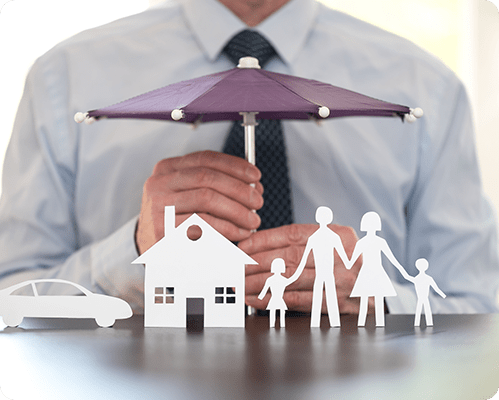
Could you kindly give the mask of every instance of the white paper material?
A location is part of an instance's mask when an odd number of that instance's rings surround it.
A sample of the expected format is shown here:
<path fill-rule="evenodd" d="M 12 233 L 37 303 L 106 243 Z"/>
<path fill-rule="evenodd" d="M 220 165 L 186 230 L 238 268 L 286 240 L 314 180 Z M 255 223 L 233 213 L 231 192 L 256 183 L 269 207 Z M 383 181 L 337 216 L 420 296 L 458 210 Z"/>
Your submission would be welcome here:
<path fill-rule="evenodd" d="M 60 279 L 39 279 L 21 282 L 0 291 L 0 315 L 7 326 L 14 327 L 20 325 L 25 317 L 56 318 L 90 318 L 95 319 L 97 324 L 102 327 L 109 327 L 113 325 L 116 319 L 125 319 L 131 317 L 133 313 L 129 305 L 124 300 L 110 296 L 92 293 L 87 289 L 78 284 Z M 66 295 L 51 295 L 39 294 L 38 288 L 49 284 L 57 284 L 65 290 L 76 294 Z"/>
<path fill-rule="evenodd" d="M 340 236 L 330 229 L 327 225 L 332 223 L 333 219 L 333 213 L 329 207 L 321 206 L 316 209 L 316 220 L 319 225 L 319 229 L 310 236 L 300 263 L 296 271 L 290 279 L 290 283 L 295 282 L 304 270 L 309 253 L 313 253 L 315 264 L 316 277 L 314 282 L 313 291 L 311 322 L 311 327 L 319 327 L 320 323 L 323 293 L 325 293 L 326 298 L 327 310 L 331 327 L 340 327 L 340 318 L 334 274 L 334 251 L 336 251 L 342 260 L 345 266 L 349 269 L 349 260 L 345 252 Z"/>
<path fill-rule="evenodd" d="M 432 313 L 429 300 L 429 291 L 431 286 L 441 297 L 445 298 L 446 296 L 437 285 L 433 278 L 426 274 L 429 264 L 427 260 L 423 258 L 417 260 L 415 264 L 420 273 L 414 277 L 407 275 L 403 277 L 413 283 L 414 283 L 417 296 L 417 302 L 414 326 L 420 326 L 422 312 L 424 311 L 425 315 L 425 321 L 427 326 L 432 326 L 433 322 Z"/>
<path fill-rule="evenodd" d="M 195 306 L 205 308 L 195 314 L 204 316 L 204 327 L 245 327 L 245 265 L 258 263 L 219 233 L 195 213 L 175 229 L 175 208 L 169 205 L 165 210 L 165 236 L 132 263 L 145 264 L 145 327 L 186 327 L 188 311 L 187 306 L 189 299 L 204 299 L 204 306 L 199 302 L 194 302 Z M 187 231 L 192 225 L 201 228 L 201 237 L 195 241 L 188 238 Z"/>
<path fill-rule="evenodd" d="M 271 265 L 271 271 L 273 275 L 268 278 L 263 288 L 258 297 L 261 301 L 263 299 L 266 293 L 270 290 L 271 296 L 266 309 L 269 310 L 269 322 L 270 328 L 276 328 L 276 318 L 278 309 L 280 313 L 280 327 L 285 328 L 285 310 L 287 310 L 287 306 L 283 298 L 285 289 L 291 282 L 291 278 L 287 278 L 282 275 L 286 270 L 285 261 L 281 258 L 275 258 Z"/>

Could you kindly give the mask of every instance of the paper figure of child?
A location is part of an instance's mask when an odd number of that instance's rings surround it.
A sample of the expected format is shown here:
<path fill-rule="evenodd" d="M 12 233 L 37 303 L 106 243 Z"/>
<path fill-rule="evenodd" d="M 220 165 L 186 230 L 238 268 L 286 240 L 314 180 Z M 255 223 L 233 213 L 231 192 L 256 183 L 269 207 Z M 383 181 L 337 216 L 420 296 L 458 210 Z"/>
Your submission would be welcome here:
<path fill-rule="evenodd" d="M 442 292 L 432 277 L 426 274 L 429 264 L 427 260 L 423 258 L 419 258 L 415 264 L 416 268 L 420 271 L 418 275 L 414 277 L 407 274 L 403 274 L 405 279 L 409 280 L 410 282 L 414 283 L 417 296 L 417 302 L 414 326 L 420 326 L 420 321 L 423 309 L 424 309 L 426 325 L 429 326 L 433 326 L 432 313 L 429 300 L 429 290 L 431 286 L 443 299 L 447 296 Z"/>
<path fill-rule="evenodd" d="M 334 274 L 334 251 L 335 249 L 346 267 L 350 270 L 349 261 L 343 246 L 340 236 L 330 229 L 327 225 L 333 221 L 333 213 L 331 209 L 324 206 L 319 206 L 316 211 L 316 220 L 319 224 L 319 229 L 311 235 L 308 239 L 306 247 L 300 263 L 294 274 L 290 278 L 290 283 L 294 282 L 302 273 L 306 263 L 309 254 L 312 250 L 314 256 L 316 275 L 314 283 L 313 292 L 311 320 L 311 327 L 319 327 L 321 314 L 323 292 L 325 287 L 326 303 L 331 327 L 340 327 L 340 316 Z"/>
<path fill-rule="evenodd" d="M 350 263 L 349 268 L 353 265 L 359 256 L 363 254 L 363 263 L 352 291 L 349 297 L 360 297 L 360 307 L 358 321 L 358 326 L 365 326 L 368 306 L 368 298 L 374 296 L 375 308 L 376 326 L 381 327 L 385 325 L 384 314 L 384 297 L 396 296 L 397 294 L 388 275 L 382 265 L 382 253 L 384 253 L 389 260 L 403 275 L 407 273 L 394 256 L 385 239 L 376 235 L 376 232 L 381 230 L 381 220 L 379 216 L 376 212 L 367 212 L 361 219 L 360 230 L 366 232 L 365 236 L 357 241 Z"/>
<path fill-rule="evenodd" d="M 270 288 L 271 296 L 266 309 L 269 310 L 270 324 L 271 328 L 275 327 L 276 321 L 277 310 L 280 310 L 280 327 L 285 328 L 285 310 L 287 310 L 287 306 L 283 298 L 283 295 L 286 287 L 291 283 L 289 278 L 287 278 L 282 275 L 285 271 L 286 267 L 283 258 L 277 258 L 272 261 L 271 268 L 273 275 L 268 278 L 263 288 L 258 297 L 261 301 Z"/>

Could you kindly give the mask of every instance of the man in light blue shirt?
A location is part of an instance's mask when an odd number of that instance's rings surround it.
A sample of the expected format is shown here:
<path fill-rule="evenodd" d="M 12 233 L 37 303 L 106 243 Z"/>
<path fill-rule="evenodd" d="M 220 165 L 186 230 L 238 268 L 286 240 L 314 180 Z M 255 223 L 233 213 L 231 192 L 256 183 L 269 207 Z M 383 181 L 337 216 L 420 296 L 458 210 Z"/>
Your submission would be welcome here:
<path fill-rule="evenodd" d="M 431 297 L 433 313 L 495 312 L 499 273 L 495 220 L 489 204 L 484 200 L 479 176 L 469 104 L 462 84 L 444 65 L 409 42 L 310 0 L 273 0 L 251 7 L 252 2 L 237 0 L 187 0 L 166 2 L 160 7 L 81 33 L 55 47 L 35 63 L 28 77 L 5 162 L 0 213 L 0 288 L 30 278 L 46 277 L 68 279 L 100 292 L 124 298 L 139 313 L 143 306 L 144 267 L 130 263 L 163 235 L 162 210 L 165 204 L 177 206 L 177 223 L 196 211 L 261 264 L 246 270 L 247 305 L 265 308 L 257 296 L 270 272 L 270 262 L 276 257 L 284 258 L 291 274 L 298 264 L 308 237 L 316 228 L 314 216 L 317 206 L 329 206 L 334 212 L 337 231 L 349 256 L 359 235 L 361 215 L 374 210 L 382 217 L 382 235 L 409 274 L 415 275 L 414 261 L 425 257 L 432 266 L 432 274 L 448 298 Z M 209 123 L 192 130 L 183 124 L 130 120 L 104 120 L 89 126 L 73 122 L 74 112 L 102 107 L 174 82 L 232 68 L 230 60 L 220 52 L 231 37 L 250 25 L 271 42 L 278 54 L 265 67 L 270 70 L 322 81 L 394 103 L 422 107 L 426 115 L 415 124 L 403 124 L 396 118 L 348 118 L 325 121 L 321 126 L 305 121 L 283 121 L 289 164 L 296 224 L 250 234 L 261 222 L 251 210 L 262 205 L 259 171 L 243 160 L 220 153 L 231 123 Z M 308 265 L 300 279 L 287 289 L 284 300 L 290 309 L 310 311 L 314 265 Z M 392 269 L 386 268 L 399 296 L 387 298 L 387 309 L 393 313 L 413 313 L 417 303 L 413 287 Z M 358 313 L 358 300 L 349 298 L 360 264 L 348 271 L 340 265 L 334 270 L 341 313 Z"/>

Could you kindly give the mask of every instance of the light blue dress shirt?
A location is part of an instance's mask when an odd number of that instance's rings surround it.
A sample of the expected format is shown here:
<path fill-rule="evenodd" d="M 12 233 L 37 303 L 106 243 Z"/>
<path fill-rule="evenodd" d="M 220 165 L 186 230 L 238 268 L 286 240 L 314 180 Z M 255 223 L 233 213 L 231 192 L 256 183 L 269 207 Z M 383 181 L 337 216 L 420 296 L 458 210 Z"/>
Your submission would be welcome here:
<path fill-rule="evenodd" d="M 230 38 L 246 26 L 216 0 L 171 1 L 137 15 L 82 33 L 60 44 L 38 60 L 30 71 L 5 160 L 0 216 L 0 288 L 30 278 L 47 277 L 67 279 L 81 284 L 94 291 L 122 297 L 139 313 L 143 306 L 144 267 L 130 263 L 137 257 L 134 234 L 144 183 L 159 160 L 204 149 L 221 150 L 231 123 L 209 123 L 192 130 L 187 125 L 159 121 L 103 120 L 91 125 L 74 123 L 74 113 L 102 107 L 168 84 L 231 68 L 232 64 L 220 51 Z M 332 208 L 335 223 L 354 227 L 360 237 L 365 234 L 359 230 L 362 215 L 370 210 L 379 213 L 383 223 L 381 235 L 410 275 L 416 276 L 415 260 L 424 256 L 431 263 L 428 271 L 448 297 L 431 296 L 433 313 L 495 312 L 499 273 L 494 213 L 482 193 L 469 105 L 463 86 L 450 70 L 408 41 L 310 0 L 293 0 L 255 28 L 274 45 L 280 57 L 267 64 L 270 70 L 323 81 L 391 102 L 423 108 L 425 116 L 412 125 L 395 118 L 356 117 L 324 121 L 321 126 L 307 121 L 284 121 L 296 223 L 314 223 L 315 209 L 322 204 Z M 384 265 L 399 296 L 386 298 L 391 313 L 415 313 L 416 299 L 413 283 L 407 282 L 389 262 Z"/>

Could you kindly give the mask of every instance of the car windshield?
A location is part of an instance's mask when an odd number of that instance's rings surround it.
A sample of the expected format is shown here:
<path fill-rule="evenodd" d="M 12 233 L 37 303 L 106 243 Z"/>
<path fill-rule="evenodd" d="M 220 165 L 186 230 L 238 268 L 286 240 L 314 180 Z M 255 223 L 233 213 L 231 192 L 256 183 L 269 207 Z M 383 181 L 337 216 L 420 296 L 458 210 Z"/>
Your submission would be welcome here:
<path fill-rule="evenodd" d="M 70 283 L 60 282 L 35 282 L 36 289 L 39 296 L 59 296 L 63 295 L 74 296 L 86 296 L 86 294 L 78 288 Z"/>

